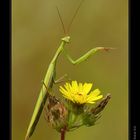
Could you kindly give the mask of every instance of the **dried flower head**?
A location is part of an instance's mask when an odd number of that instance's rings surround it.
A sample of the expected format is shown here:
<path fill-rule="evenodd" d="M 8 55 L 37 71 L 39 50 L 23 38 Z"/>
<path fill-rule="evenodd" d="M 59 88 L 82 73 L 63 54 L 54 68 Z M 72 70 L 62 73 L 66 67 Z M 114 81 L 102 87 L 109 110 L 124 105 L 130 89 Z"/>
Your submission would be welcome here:
<path fill-rule="evenodd" d="M 66 108 L 65 108 L 64 104 L 59 101 L 55 96 L 49 95 L 47 101 L 47 108 L 45 108 L 45 118 L 50 125 L 58 131 L 61 131 L 61 127 L 62 128 L 64 127 L 66 123 L 67 113 L 68 113 Z"/>

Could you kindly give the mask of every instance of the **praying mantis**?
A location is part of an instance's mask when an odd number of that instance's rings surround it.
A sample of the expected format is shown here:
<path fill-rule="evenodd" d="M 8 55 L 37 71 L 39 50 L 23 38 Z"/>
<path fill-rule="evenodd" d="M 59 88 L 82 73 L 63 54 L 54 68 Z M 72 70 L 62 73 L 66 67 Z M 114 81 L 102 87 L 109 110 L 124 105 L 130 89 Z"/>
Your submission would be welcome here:
<path fill-rule="evenodd" d="M 25 138 L 25 140 L 28 140 L 32 135 L 36 127 L 39 120 L 44 107 L 46 101 L 48 96 L 51 92 L 54 84 L 55 84 L 61 81 L 65 76 L 65 75 L 58 80 L 56 80 L 56 65 L 58 58 L 60 55 L 60 54 L 64 53 L 67 59 L 74 65 L 80 64 L 80 63 L 85 61 L 86 60 L 91 56 L 97 52 L 103 50 L 107 51 L 108 50 L 112 49 L 113 48 L 97 47 L 90 50 L 86 53 L 77 59 L 75 60 L 72 59 L 65 49 L 65 47 L 70 41 L 70 36 L 66 34 L 65 28 L 59 11 L 57 7 L 57 9 L 58 14 L 62 25 L 65 36 L 62 39 L 61 37 L 61 41 L 60 45 L 57 50 L 49 65 L 47 72 L 43 81 L 43 82 L 39 95 L 31 120 L 29 124 Z M 83 1 L 84 0 L 81 0 L 81 1 L 73 16 L 71 21 L 68 27 L 68 33 L 74 19 L 77 14 L 80 7 Z"/>

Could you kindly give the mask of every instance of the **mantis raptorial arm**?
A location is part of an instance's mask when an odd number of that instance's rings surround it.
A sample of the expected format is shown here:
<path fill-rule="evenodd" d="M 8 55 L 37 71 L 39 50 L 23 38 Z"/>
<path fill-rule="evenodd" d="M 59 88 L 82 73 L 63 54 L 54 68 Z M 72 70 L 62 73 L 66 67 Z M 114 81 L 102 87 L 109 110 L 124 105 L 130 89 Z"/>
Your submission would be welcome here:
<path fill-rule="evenodd" d="M 75 64 L 73 65 L 79 64 L 84 61 L 86 60 L 91 56 L 97 52 L 97 51 L 102 50 L 108 51 L 109 50 L 114 48 L 97 47 L 95 48 L 94 48 L 90 50 L 82 56 L 75 60 L 72 59 L 65 49 L 64 48 L 64 53 L 69 61 L 73 64 Z"/>

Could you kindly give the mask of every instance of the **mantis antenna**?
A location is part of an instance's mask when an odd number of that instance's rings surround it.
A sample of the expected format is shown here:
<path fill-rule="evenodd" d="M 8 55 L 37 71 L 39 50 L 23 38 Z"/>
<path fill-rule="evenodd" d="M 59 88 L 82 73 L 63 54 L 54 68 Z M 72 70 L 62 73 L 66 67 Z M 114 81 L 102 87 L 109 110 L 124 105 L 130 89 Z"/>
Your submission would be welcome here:
<path fill-rule="evenodd" d="M 66 36 L 66 32 L 64 24 L 59 10 L 57 6 L 56 7 L 60 21 L 61 22 L 64 33 Z"/>
<path fill-rule="evenodd" d="M 74 14 L 68 27 L 68 33 L 69 33 L 71 26 L 79 10 L 84 0 L 81 0 L 81 1 L 76 10 Z"/>
<path fill-rule="evenodd" d="M 68 28 L 67 33 L 69 33 L 71 26 L 80 8 L 84 0 L 81 0 L 81 1 L 76 10 L 72 18 L 70 23 L 69 24 Z M 62 19 L 60 12 L 57 6 L 56 7 L 60 21 L 61 22 L 64 33 L 66 36 L 66 32 L 63 20 Z"/>

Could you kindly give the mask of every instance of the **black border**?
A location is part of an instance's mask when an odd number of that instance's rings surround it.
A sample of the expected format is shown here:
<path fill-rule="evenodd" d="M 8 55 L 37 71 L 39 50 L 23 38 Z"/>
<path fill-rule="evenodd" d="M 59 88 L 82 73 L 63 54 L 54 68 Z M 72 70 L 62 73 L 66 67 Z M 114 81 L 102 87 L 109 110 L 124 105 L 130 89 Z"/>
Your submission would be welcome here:
<path fill-rule="evenodd" d="M 0 8 L 1 20 L 1 28 L 0 35 L 1 33 L 0 40 L 0 65 L 1 63 L 0 70 L 0 81 L 1 79 L 0 88 L 0 122 L 0 129 L 0 140 L 4 140 L 11 139 L 11 115 L 12 117 L 11 110 L 11 61 L 12 57 L 11 56 L 11 27 L 11 17 L 12 13 L 11 6 L 11 0 L 1 0 Z M 136 16 L 138 12 L 138 8 L 134 8 L 136 4 L 134 0 L 133 1 L 129 1 L 129 123 L 129 139 L 131 140 L 135 140 L 136 138 L 136 125 L 137 127 L 136 118 L 136 111 L 139 109 L 136 109 L 137 105 L 136 99 L 138 98 L 136 94 L 139 94 L 139 85 L 137 87 L 137 84 L 139 84 L 139 80 L 138 74 L 140 71 L 139 72 L 139 67 L 140 59 L 138 58 L 139 54 L 139 48 L 138 38 L 135 36 L 139 33 L 136 33 L 138 29 L 138 26 L 136 26 L 137 21 L 136 20 Z"/>
<path fill-rule="evenodd" d="M 0 39 L 0 65 L 1 63 L 0 70 L 0 81 L 1 79 L 0 88 L 0 126 L 0 139 L 3 140 L 11 139 L 11 1 L 9 0 L 2 0 L 0 6 L 0 13 L 1 17 L 0 21 L 1 25 L 1 29 L 0 34 L 1 34 Z"/>
<path fill-rule="evenodd" d="M 139 51 L 140 46 L 139 45 L 137 36 L 138 37 L 139 35 L 138 30 L 138 26 L 136 26 L 138 22 L 138 20 L 137 20 L 139 16 L 138 17 L 136 16 L 139 12 L 137 8 L 138 5 L 135 0 L 132 1 L 134 2 L 130 1 L 129 2 L 129 123 L 128 121 L 129 125 L 129 139 L 132 140 L 136 140 L 137 135 L 136 132 L 137 131 L 136 129 L 137 125 L 136 120 L 136 111 L 138 111 L 138 109 L 136 109 L 137 105 L 136 99 L 138 98 L 139 90 L 139 83 L 140 79 L 138 74 L 140 73 L 139 67 L 140 61 L 139 57 L 137 56 L 140 56 Z"/>

